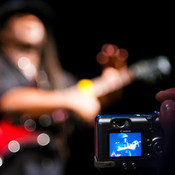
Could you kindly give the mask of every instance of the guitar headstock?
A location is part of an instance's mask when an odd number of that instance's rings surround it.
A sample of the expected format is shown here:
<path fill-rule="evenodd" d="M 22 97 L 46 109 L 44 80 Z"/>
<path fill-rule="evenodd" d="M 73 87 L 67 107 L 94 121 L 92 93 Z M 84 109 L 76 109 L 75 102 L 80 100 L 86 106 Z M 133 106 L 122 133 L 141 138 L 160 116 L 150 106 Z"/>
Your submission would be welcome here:
<path fill-rule="evenodd" d="M 102 68 L 109 67 L 113 67 L 117 69 L 122 67 L 126 67 L 127 65 L 126 61 L 128 57 L 128 52 L 127 50 L 122 48 L 118 48 L 118 46 L 111 44 L 104 44 L 101 49 L 101 51 L 97 54 L 96 59 L 98 63 L 99 64 L 100 64 Z"/>
<path fill-rule="evenodd" d="M 170 75 L 171 69 L 171 64 L 168 58 L 169 57 L 163 56 L 165 55 L 161 55 L 154 58 L 149 59 L 141 60 L 130 66 L 129 69 L 132 73 L 134 77 L 134 79 L 139 80 L 141 80 L 150 83 L 154 83 L 158 80 L 161 80 Z"/>

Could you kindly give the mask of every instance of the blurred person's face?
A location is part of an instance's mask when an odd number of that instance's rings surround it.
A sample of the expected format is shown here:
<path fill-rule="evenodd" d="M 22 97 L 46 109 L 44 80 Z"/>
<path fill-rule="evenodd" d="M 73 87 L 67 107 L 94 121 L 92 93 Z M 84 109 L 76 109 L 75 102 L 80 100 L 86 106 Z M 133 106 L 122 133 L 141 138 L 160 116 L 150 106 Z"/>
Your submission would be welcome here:
<path fill-rule="evenodd" d="M 6 23 L 5 29 L 3 32 L 4 41 L 5 40 L 9 42 L 16 42 L 21 44 L 34 46 L 41 45 L 42 45 L 45 40 L 46 35 L 46 31 L 44 25 L 40 19 L 34 15 L 29 13 L 25 14 L 19 14 L 21 13 L 17 14 L 16 14 L 10 17 Z"/>

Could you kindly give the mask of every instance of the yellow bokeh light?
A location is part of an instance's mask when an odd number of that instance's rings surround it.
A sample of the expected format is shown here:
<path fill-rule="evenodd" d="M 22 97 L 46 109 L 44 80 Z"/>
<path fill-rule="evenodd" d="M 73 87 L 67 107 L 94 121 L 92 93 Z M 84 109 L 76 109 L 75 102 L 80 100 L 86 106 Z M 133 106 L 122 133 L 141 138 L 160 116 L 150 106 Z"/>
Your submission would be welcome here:
<path fill-rule="evenodd" d="M 88 79 L 83 79 L 79 81 L 77 85 L 78 86 L 78 90 L 82 93 L 86 95 L 93 95 L 94 93 L 94 87 L 92 81 Z"/>

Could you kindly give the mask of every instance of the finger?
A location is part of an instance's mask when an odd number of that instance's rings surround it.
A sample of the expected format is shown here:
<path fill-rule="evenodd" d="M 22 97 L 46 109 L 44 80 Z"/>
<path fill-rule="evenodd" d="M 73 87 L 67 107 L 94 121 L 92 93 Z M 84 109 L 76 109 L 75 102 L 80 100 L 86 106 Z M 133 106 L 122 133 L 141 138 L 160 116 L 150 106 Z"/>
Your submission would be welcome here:
<path fill-rule="evenodd" d="M 116 55 L 117 59 L 120 53 L 120 49 L 118 48 L 116 48 L 114 54 L 115 57 Z"/>
<path fill-rule="evenodd" d="M 160 121 L 161 125 L 165 130 L 166 132 L 172 129 L 173 127 L 174 129 L 175 123 L 175 101 L 173 100 L 166 100 L 161 104 L 160 111 Z"/>
<path fill-rule="evenodd" d="M 157 101 L 162 102 L 169 99 L 174 100 L 175 100 L 175 88 L 172 88 L 168 89 L 158 92 L 155 97 Z"/>
<path fill-rule="evenodd" d="M 101 50 L 105 52 L 109 55 L 113 55 L 116 49 L 117 51 L 118 47 L 115 45 L 109 44 L 105 44 L 103 45 Z"/>
<path fill-rule="evenodd" d="M 102 52 L 98 53 L 96 57 L 97 62 L 102 65 L 107 64 L 109 60 L 109 56 L 107 54 L 107 52 L 106 54 L 103 50 Z"/>
<path fill-rule="evenodd" d="M 161 165 L 163 165 L 160 170 L 163 172 L 162 175 L 165 174 L 172 174 L 168 172 L 172 172 L 172 171 L 171 167 L 174 166 L 174 161 L 175 153 L 174 149 L 175 145 L 174 137 L 175 137 L 175 101 L 173 100 L 166 100 L 161 104 L 160 113 L 160 123 L 164 131 L 164 139 L 163 143 L 164 153 L 164 159 L 162 159 Z M 170 169 L 171 171 L 169 171 Z"/>
<path fill-rule="evenodd" d="M 120 60 L 125 61 L 128 57 L 128 51 L 125 49 L 121 48 L 120 50 L 119 57 Z"/>

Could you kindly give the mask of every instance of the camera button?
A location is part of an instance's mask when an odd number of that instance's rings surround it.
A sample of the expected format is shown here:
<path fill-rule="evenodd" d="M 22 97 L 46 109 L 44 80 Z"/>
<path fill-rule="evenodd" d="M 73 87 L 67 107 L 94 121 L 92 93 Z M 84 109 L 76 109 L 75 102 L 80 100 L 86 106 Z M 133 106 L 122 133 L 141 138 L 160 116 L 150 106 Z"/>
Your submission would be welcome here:
<path fill-rule="evenodd" d="M 155 142 L 153 146 L 153 148 L 154 152 L 158 154 L 162 154 L 163 152 L 163 150 L 161 144 L 159 142 Z"/>
<path fill-rule="evenodd" d="M 122 163 L 123 168 L 126 169 L 127 169 L 127 164 L 126 163 Z"/>
<path fill-rule="evenodd" d="M 134 162 L 131 164 L 132 168 L 132 169 L 136 169 L 136 164 Z"/>
<path fill-rule="evenodd" d="M 151 159 L 152 157 L 150 153 L 147 153 L 146 157 L 147 155 L 147 159 Z"/>
<path fill-rule="evenodd" d="M 146 141 L 148 142 L 146 143 L 151 143 L 152 140 L 149 138 L 148 137 Z"/>

